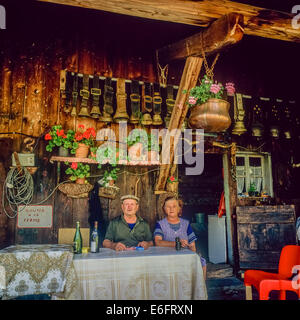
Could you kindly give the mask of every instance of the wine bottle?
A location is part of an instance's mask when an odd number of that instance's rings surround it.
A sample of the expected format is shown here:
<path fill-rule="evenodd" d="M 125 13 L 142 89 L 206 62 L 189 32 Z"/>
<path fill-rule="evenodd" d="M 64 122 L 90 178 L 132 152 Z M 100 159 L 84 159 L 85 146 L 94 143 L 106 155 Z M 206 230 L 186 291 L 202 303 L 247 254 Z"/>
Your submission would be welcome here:
<path fill-rule="evenodd" d="M 92 253 L 96 253 L 99 252 L 99 240 L 98 227 L 98 223 L 96 220 L 94 223 L 94 229 L 91 236 L 91 251 Z"/>
<path fill-rule="evenodd" d="M 74 253 L 77 254 L 81 254 L 82 252 L 82 236 L 80 230 L 80 223 L 78 220 L 76 223 L 76 229 L 73 241 L 74 247 Z"/>

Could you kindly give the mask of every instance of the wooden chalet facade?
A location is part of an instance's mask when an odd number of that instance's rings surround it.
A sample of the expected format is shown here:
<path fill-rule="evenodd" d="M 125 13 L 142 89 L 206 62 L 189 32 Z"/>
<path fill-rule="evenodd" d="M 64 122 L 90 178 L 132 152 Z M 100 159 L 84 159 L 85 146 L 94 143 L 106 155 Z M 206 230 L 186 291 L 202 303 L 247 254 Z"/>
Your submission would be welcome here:
<path fill-rule="evenodd" d="M 300 30 L 292 27 L 292 7 L 260 8 L 249 4 L 230 1 L 182 1 L 112 1 L 42 0 L 17 3 L 10 1 L 3 2 L 6 12 L 6 30 L 0 30 L 0 194 L 4 200 L 3 186 L 11 164 L 13 152 L 24 153 L 24 138 L 32 138 L 37 170 L 34 174 L 34 195 L 32 203 L 39 203 L 50 195 L 45 204 L 53 207 L 53 228 L 18 228 L 17 219 L 9 217 L 0 206 L 0 248 L 16 243 L 58 243 L 58 228 L 72 228 L 78 220 L 82 227 L 89 227 L 89 197 L 71 198 L 57 190 L 51 195 L 58 183 L 66 179 L 64 162 L 49 161 L 57 153 L 46 151 L 45 135 L 53 125 L 60 124 L 65 130 L 74 129 L 80 124 L 99 129 L 111 128 L 117 135 L 119 124 L 113 121 L 108 123 L 89 116 L 79 117 L 81 96 L 78 97 L 76 117 L 65 111 L 66 98 L 63 94 L 62 78 L 66 73 L 72 77 L 78 74 L 80 86 L 84 75 L 89 75 L 91 84 L 94 76 L 98 76 L 103 90 L 105 79 L 111 78 L 115 94 L 118 89 L 118 79 L 123 79 L 129 97 L 132 92 L 132 82 L 159 84 L 158 63 L 162 66 L 168 65 L 167 84 L 173 86 L 175 103 L 171 114 L 167 112 L 167 88 L 161 88 L 162 103 L 161 107 L 162 125 L 145 127 L 149 133 L 152 128 L 165 129 L 165 117 L 169 116 L 169 130 L 181 127 L 190 114 L 186 102 L 189 90 L 197 84 L 198 78 L 205 72 L 200 41 L 210 64 L 218 51 L 220 55 L 214 70 L 214 78 L 224 83 L 229 80 L 235 83 L 238 95 L 245 112 L 244 123 L 247 132 L 239 135 L 233 133 L 237 118 L 234 109 L 237 97 L 230 97 L 230 114 L 232 123 L 227 132 L 205 135 L 203 175 L 187 177 L 184 172 L 185 165 L 123 166 L 116 182 L 120 192 L 115 199 L 100 197 L 105 222 L 120 214 L 120 195 L 136 193 L 141 199 L 139 214 L 148 221 L 153 230 L 156 220 L 161 217 L 161 200 L 167 189 L 167 178 L 173 174 L 179 177 L 178 191 L 185 201 L 184 215 L 194 222 L 196 213 L 217 214 L 222 191 L 225 195 L 227 248 L 227 261 L 236 269 L 258 267 L 272 270 L 278 261 L 280 250 L 284 244 L 296 243 L 295 218 L 299 216 L 300 158 L 300 99 L 297 78 L 299 74 Z M 241 195 L 249 191 L 252 167 L 259 167 L 261 188 L 256 196 L 246 197 Z M 89 181 L 93 186 L 103 172 L 94 164 L 90 164 L 91 174 Z M 258 134 L 253 127 L 259 121 L 262 129 Z M 138 124 L 127 123 L 129 129 L 137 128 Z M 271 131 L 273 124 L 278 130 L 278 136 Z M 260 259 L 267 258 L 262 265 L 257 258 L 257 249 Z M 127 110 L 130 117 L 130 100 L 127 99 Z M 260 197 L 265 190 L 270 198 Z M 87 107 L 91 109 L 91 99 Z M 114 112 L 118 102 L 114 102 Z M 257 214 L 257 220 L 251 213 Z"/>

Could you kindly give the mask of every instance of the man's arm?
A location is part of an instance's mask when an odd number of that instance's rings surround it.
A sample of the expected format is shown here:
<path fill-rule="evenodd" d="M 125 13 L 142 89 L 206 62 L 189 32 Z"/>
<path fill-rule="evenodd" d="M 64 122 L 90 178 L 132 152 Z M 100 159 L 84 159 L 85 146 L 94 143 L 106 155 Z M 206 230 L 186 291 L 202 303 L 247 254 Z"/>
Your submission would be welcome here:
<path fill-rule="evenodd" d="M 126 246 L 121 242 L 118 242 L 116 243 L 108 239 L 105 239 L 103 242 L 103 247 L 105 248 L 109 248 L 117 251 L 121 251 L 126 250 Z"/>

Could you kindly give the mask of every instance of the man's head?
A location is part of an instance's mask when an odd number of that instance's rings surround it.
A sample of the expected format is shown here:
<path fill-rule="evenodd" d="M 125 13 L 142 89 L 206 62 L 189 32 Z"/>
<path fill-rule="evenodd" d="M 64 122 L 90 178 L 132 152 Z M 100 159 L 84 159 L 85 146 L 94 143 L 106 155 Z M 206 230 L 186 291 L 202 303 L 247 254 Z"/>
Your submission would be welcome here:
<path fill-rule="evenodd" d="M 135 216 L 139 208 L 139 199 L 136 197 L 131 195 L 127 195 L 122 197 L 121 198 L 122 203 L 121 207 L 123 212 L 125 216 L 132 217 L 130 216 Z"/>

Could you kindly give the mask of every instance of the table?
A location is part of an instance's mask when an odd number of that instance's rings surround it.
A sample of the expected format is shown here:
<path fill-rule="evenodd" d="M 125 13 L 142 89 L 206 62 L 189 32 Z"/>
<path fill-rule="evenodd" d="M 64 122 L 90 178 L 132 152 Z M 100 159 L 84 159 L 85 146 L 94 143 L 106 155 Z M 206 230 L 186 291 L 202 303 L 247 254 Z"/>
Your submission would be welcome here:
<path fill-rule="evenodd" d="M 177 252 L 174 248 L 151 247 L 147 250 L 143 251 L 116 251 L 105 248 L 100 248 L 100 253 L 93 253 L 74 255 L 73 263 L 77 274 L 78 280 L 79 294 L 81 299 L 90 300 L 190 300 L 207 300 L 207 292 L 199 255 L 187 249 L 183 249 Z"/>
<path fill-rule="evenodd" d="M 63 298 L 72 297 L 71 293 L 78 291 L 76 274 L 73 265 L 73 259 L 72 246 L 68 245 L 58 245 L 54 244 L 44 245 L 14 245 L 0 250 L 0 281 L 0 296 L 4 299 L 10 299 L 19 296 L 38 294 L 56 294 Z"/>

